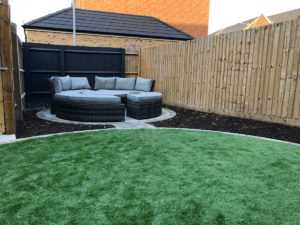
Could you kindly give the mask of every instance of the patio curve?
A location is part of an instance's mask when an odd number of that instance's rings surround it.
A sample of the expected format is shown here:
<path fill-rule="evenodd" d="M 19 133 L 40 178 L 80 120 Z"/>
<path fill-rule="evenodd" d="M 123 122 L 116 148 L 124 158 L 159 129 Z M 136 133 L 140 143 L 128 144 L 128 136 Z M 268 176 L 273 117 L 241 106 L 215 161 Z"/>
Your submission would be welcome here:
<path fill-rule="evenodd" d="M 153 118 L 141 120 L 138 120 L 125 116 L 125 122 L 88 122 L 74 121 L 57 118 L 56 115 L 50 113 L 50 109 L 48 109 L 37 112 L 37 117 L 44 120 L 61 123 L 77 124 L 86 125 L 112 125 L 116 128 L 120 129 L 139 128 L 157 128 L 154 126 L 147 123 L 160 121 L 170 119 L 176 116 L 175 112 L 169 109 L 164 108 L 163 107 L 161 116 Z"/>

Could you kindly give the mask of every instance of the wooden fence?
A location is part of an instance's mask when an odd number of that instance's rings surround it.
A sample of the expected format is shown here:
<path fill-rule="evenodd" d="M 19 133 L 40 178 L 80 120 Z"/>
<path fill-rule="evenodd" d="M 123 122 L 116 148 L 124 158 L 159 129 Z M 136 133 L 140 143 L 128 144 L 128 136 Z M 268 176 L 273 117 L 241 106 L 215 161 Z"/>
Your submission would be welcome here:
<path fill-rule="evenodd" d="M 138 77 L 140 74 L 141 67 L 140 64 L 140 50 L 138 49 L 126 49 L 125 56 L 125 76 L 128 77 Z"/>
<path fill-rule="evenodd" d="M 85 76 L 89 77 L 97 75 L 102 76 L 114 76 L 125 77 L 125 50 L 121 48 L 90 47 L 82 46 L 72 46 L 56 45 L 32 43 L 23 43 L 24 55 L 24 59 L 26 91 L 26 101 L 46 101 L 50 99 L 50 94 L 48 80 L 51 76 L 63 75 L 78 76 Z"/>
<path fill-rule="evenodd" d="M 0 67 L 2 67 L 0 70 L 0 133 L 13 134 L 15 133 L 15 113 L 14 90 L 13 62 L 12 45 L 11 27 L 10 18 L 10 8 L 7 0 L 3 0 L 0 6 Z"/>
<path fill-rule="evenodd" d="M 156 79 L 156 91 L 164 93 L 164 103 L 175 106 L 244 118 L 248 118 L 291 125 L 300 126 L 300 65 L 299 61 L 300 49 L 300 19 L 247 30 L 184 42 L 170 44 L 157 47 L 145 48 L 141 50 L 141 77 Z"/>

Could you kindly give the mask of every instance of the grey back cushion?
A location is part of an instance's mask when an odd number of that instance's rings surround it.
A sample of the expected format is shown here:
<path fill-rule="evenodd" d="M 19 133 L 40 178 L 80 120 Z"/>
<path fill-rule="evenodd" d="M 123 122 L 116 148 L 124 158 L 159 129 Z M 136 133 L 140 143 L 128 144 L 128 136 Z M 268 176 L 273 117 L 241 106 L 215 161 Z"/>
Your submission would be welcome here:
<path fill-rule="evenodd" d="M 135 86 L 136 79 L 134 78 L 118 78 L 117 76 L 116 81 L 115 89 L 118 90 L 134 90 Z"/>
<path fill-rule="evenodd" d="M 137 78 L 135 88 L 135 90 L 147 92 L 150 92 L 151 90 L 152 85 L 153 81 L 151 79 Z"/>
<path fill-rule="evenodd" d="M 104 89 L 111 90 L 115 89 L 115 85 L 116 79 L 115 77 L 97 77 L 96 75 L 95 80 L 95 84 L 94 89 L 98 90 L 99 89 Z"/>
<path fill-rule="evenodd" d="M 91 89 L 91 88 L 88 81 L 87 77 L 71 77 L 71 88 L 72 90 L 85 89 Z"/>
<path fill-rule="evenodd" d="M 62 87 L 62 91 L 69 90 L 71 89 L 71 80 L 69 75 L 64 77 L 59 77 L 59 79 L 61 83 Z"/>
<path fill-rule="evenodd" d="M 55 94 L 56 93 L 58 93 L 62 92 L 62 85 L 60 80 L 59 77 L 53 76 L 52 78 L 51 76 L 51 81 L 53 85 L 54 89 Z"/>

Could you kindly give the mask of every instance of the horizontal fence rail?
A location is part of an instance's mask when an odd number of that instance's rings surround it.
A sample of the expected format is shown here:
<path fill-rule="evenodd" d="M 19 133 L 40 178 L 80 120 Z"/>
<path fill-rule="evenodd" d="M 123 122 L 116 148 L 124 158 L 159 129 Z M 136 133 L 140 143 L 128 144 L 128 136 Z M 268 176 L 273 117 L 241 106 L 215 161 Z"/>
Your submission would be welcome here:
<path fill-rule="evenodd" d="M 140 54 L 141 66 L 141 77 L 156 79 L 156 91 L 162 92 L 164 96 L 164 103 L 175 106 L 244 118 L 254 119 L 291 125 L 300 126 L 300 65 L 299 61 L 300 53 L 300 19 L 298 19 L 249 30 L 242 31 L 189 41 L 142 49 Z"/>

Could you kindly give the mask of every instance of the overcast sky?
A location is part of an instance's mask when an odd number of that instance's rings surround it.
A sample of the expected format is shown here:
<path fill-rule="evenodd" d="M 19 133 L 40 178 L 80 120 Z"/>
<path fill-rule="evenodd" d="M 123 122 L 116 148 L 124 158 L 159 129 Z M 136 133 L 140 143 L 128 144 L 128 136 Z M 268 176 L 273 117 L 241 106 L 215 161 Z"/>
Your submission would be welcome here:
<path fill-rule="evenodd" d="M 293 9 L 300 8 L 300 0 L 210 0 L 209 34 L 220 29 L 258 16 L 262 13 L 268 16 Z M 24 34 L 21 25 L 24 23 L 64 8 L 71 6 L 71 0 L 9 0 L 11 7 L 12 21 L 17 23 L 19 36 L 24 40 Z"/>

